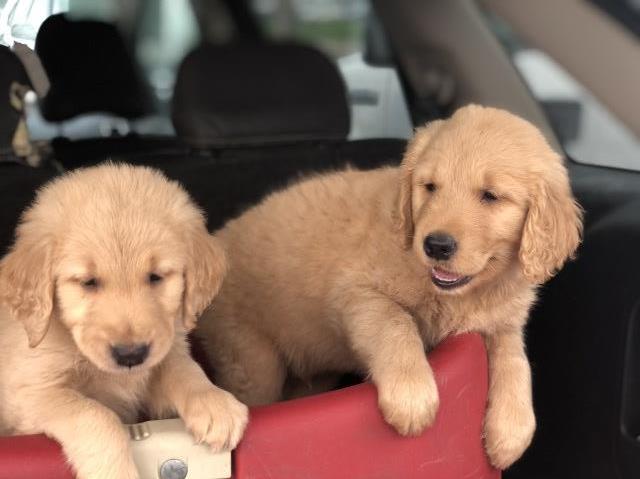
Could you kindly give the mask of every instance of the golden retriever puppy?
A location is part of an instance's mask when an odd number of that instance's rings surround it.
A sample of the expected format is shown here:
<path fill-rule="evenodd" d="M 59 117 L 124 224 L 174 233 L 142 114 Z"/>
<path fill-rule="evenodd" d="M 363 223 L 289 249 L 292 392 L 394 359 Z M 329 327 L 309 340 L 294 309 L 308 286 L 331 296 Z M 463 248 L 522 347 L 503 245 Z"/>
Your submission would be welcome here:
<path fill-rule="evenodd" d="M 35 202 L 23 215 L 12 250 L 0 261 L 0 431 L 5 434 L 44 433 L 60 442 L 79 479 L 129 479 L 139 477 L 129 449 L 129 437 L 121 421 L 134 422 L 141 410 L 156 418 L 178 414 L 197 439 L 217 450 L 236 447 L 248 419 L 247 409 L 230 394 L 211 384 L 199 366 L 191 359 L 185 333 L 193 328 L 197 317 L 217 293 L 226 269 L 225 255 L 215 239 L 208 234 L 202 214 L 179 185 L 149 168 L 110 164 L 75 171 L 52 182 L 39 191 Z"/>
<path fill-rule="evenodd" d="M 529 445 L 536 425 L 532 405 L 530 370 L 523 344 L 523 329 L 538 286 L 554 274 L 578 246 L 581 235 L 581 209 L 573 199 L 563 162 L 534 126 L 504 110 L 471 106 L 460 109 L 448 121 L 435 121 L 417 130 L 400 167 L 365 172 L 348 170 L 313 178 L 271 195 L 218 232 L 229 253 L 230 271 L 220 294 L 200 322 L 197 331 L 221 385 L 250 405 L 280 400 L 286 373 L 304 379 L 326 371 L 360 371 L 369 375 L 377 387 L 379 406 L 387 422 L 404 435 L 418 435 L 435 417 L 439 404 L 438 391 L 424 351 L 450 335 L 471 331 L 483 333 L 488 351 L 491 381 L 485 427 L 485 446 L 492 464 L 502 469 L 513 463 Z"/>

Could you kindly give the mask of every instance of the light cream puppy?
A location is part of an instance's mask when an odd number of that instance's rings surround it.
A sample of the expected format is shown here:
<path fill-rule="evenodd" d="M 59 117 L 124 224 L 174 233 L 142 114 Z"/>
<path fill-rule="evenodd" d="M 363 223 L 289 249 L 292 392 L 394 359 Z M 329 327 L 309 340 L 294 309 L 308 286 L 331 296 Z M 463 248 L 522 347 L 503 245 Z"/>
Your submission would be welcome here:
<path fill-rule="evenodd" d="M 529 366 L 523 344 L 523 330 L 538 286 L 553 275 L 573 253 L 581 240 L 581 210 L 573 199 L 564 164 L 533 125 L 505 111 L 471 105 L 459 110 L 448 121 L 435 121 L 417 130 L 400 167 L 364 172 L 348 170 L 309 179 L 273 195 L 228 224 L 218 233 L 230 256 L 230 272 L 219 296 L 200 322 L 198 332 L 221 385 L 250 405 L 280 400 L 286 373 L 305 379 L 324 371 L 362 371 L 377 385 L 379 406 L 386 420 L 404 435 L 419 434 L 435 417 L 439 403 L 437 387 L 424 352 L 449 335 L 471 331 L 483 333 L 487 344 L 491 381 L 485 427 L 485 445 L 492 464 L 503 469 L 513 463 L 530 444 L 535 427 Z"/>
<path fill-rule="evenodd" d="M 197 439 L 217 450 L 235 447 L 247 422 L 247 409 L 230 394 L 211 384 L 199 366 L 190 358 L 186 334 L 218 291 L 226 269 L 225 256 L 215 239 L 207 233 L 203 216 L 180 186 L 150 168 L 108 164 L 70 173 L 39 190 L 35 203 L 23 215 L 12 250 L 0 261 L 0 432 L 4 434 L 44 433 L 59 441 L 80 479 L 132 479 L 138 477 L 129 447 L 129 438 L 121 422 L 134 422 L 142 409 L 155 418 L 179 414 Z"/>

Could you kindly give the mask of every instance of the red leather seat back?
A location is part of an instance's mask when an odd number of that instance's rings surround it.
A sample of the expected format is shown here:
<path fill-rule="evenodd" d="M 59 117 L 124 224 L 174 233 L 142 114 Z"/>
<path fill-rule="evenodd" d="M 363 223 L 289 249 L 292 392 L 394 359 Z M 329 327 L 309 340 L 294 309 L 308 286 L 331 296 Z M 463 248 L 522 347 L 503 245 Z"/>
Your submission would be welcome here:
<path fill-rule="evenodd" d="M 487 361 L 483 341 L 479 335 L 464 335 L 444 341 L 429 357 L 436 376 L 440 394 L 440 407 L 435 424 L 418 438 L 402 438 L 385 423 L 377 407 L 377 397 L 374 385 L 364 384 L 320 395 L 253 409 L 249 428 L 235 453 L 234 479 L 299 479 L 374 478 L 497 479 L 501 474 L 488 464 L 481 439 L 487 392 Z"/>
<path fill-rule="evenodd" d="M 0 479 L 74 479 L 75 476 L 67 465 L 59 444 L 41 435 L 27 436 L 0 437 Z"/>
<path fill-rule="evenodd" d="M 404 438 L 395 433 L 383 420 L 378 410 L 375 388 L 368 383 L 325 394 L 253 409 L 251 413 L 251 422 L 242 441 L 234 454 L 233 479 L 377 479 L 402 479 L 421 478 L 444 479 L 500 479 L 500 472 L 488 465 L 481 438 L 487 391 L 487 361 L 482 339 L 477 335 L 464 335 L 447 340 L 428 356 L 436 376 L 440 394 L 440 408 L 435 424 L 418 438 Z M 43 436 L 0 437 L 0 479 L 74 479 L 66 464 L 59 445 Z"/>

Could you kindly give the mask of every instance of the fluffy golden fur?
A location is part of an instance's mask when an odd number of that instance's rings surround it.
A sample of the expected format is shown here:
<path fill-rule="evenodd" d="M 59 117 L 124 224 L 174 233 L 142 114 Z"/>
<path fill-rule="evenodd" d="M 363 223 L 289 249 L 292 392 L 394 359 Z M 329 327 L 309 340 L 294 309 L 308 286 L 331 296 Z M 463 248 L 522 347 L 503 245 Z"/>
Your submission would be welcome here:
<path fill-rule="evenodd" d="M 230 394 L 211 384 L 190 356 L 185 334 L 194 327 L 196 318 L 217 293 L 227 267 L 223 250 L 207 232 L 203 216 L 180 186 L 153 169 L 109 164 L 73 172 L 48 184 L 38 194 L 35 202 L 23 215 L 12 250 L 0 261 L 0 432 L 4 434 L 45 433 L 59 441 L 80 479 L 129 479 L 139 477 L 129 451 L 129 437 L 120 421 L 133 422 L 141 410 L 156 418 L 179 414 L 197 439 L 216 449 L 232 448 L 238 442 L 247 421 L 247 409 Z M 151 344 L 146 361 L 133 367 L 119 366 L 111 352 L 112 345 Z"/>
<path fill-rule="evenodd" d="M 485 446 L 492 464 L 505 469 L 528 447 L 535 429 L 529 366 L 523 344 L 523 329 L 538 286 L 551 276 L 577 248 L 581 234 L 581 210 L 572 197 L 566 170 L 537 129 L 524 120 L 498 109 L 469 106 L 458 111 L 448 121 L 435 121 L 417 130 L 400 167 L 365 172 L 348 170 L 313 178 L 271 195 L 218 232 L 230 259 L 230 272 L 221 291 L 196 328 L 220 383 L 250 405 L 280 400 L 287 373 L 305 379 L 323 372 L 362 371 L 377 385 L 379 406 L 386 420 L 403 435 L 418 434 L 435 419 L 439 401 L 437 388 L 424 351 L 449 335 L 471 331 L 484 334 L 490 362 L 490 390 L 485 426 Z M 458 251 L 447 261 L 435 261 L 424 253 L 425 237 L 436 231 L 450 233 L 458 243 Z M 472 277 L 468 283 L 450 290 L 435 286 L 434 274 Z"/>

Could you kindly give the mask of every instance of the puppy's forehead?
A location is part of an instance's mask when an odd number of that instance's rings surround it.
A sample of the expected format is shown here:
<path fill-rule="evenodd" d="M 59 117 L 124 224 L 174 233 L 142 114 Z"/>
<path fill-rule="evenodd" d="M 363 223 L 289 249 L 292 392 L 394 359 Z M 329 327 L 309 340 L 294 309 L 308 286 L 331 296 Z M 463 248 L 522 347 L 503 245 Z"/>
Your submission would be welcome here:
<path fill-rule="evenodd" d="M 522 172 L 531 168 L 538 164 L 547 162 L 553 151 L 539 132 L 529 123 L 521 119 L 485 117 L 481 116 L 468 121 L 455 117 L 448 121 L 436 134 L 425 150 L 421 162 L 436 169 L 450 172 L 451 174 L 484 175 L 511 175 L 521 176 Z"/>
<path fill-rule="evenodd" d="M 140 229 L 151 223 L 179 224 L 203 222 L 202 215 L 185 190 L 176 182 L 170 181 L 159 172 L 148 168 L 123 165 L 106 164 L 101 166 L 77 170 L 49 183 L 46 187 L 39 191 L 30 216 L 39 220 L 57 230 L 65 231 L 76 224 L 83 224 L 87 227 L 102 229 L 126 223 L 132 229 Z"/>
<path fill-rule="evenodd" d="M 112 265 L 118 269 L 155 268 L 159 262 L 167 263 L 167 258 L 173 258 L 173 265 L 181 265 L 184 261 L 186 245 L 178 228 L 160 217 L 149 216 L 141 212 L 128 212 L 124 210 L 112 215 L 92 215 L 86 211 L 69 218 L 61 243 L 63 256 L 77 268 L 89 269 L 94 268 L 103 269 Z"/>

